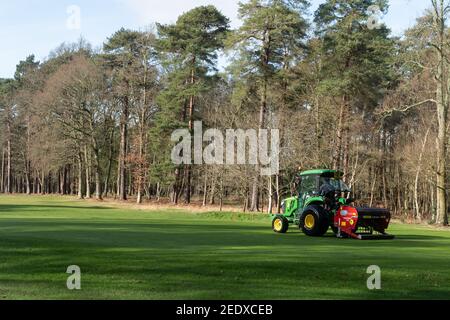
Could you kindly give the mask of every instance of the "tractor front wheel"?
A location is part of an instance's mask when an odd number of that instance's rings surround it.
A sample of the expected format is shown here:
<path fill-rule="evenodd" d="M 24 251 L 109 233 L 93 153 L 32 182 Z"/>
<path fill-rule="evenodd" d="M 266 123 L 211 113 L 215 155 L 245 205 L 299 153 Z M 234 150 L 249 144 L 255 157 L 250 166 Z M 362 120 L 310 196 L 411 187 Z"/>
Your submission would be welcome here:
<path fill-rule="evenodd" d="M 279 216 L 274 219 L 272 224 L 273 226 L 273 231 L 277 233 L 281 233 L 282 234 L 287 233 L 289 226 L 289 222 L 286 218 L 282 216 Z"/>
<path fill-rule="evenodd" d="M 329 228 L 329 220 L 328 216 L 326 212 L 322 207 L 318 206 L 309 206 L 304 210 L 300 220 L 300 224 L 299 226 L 305 235 L 309 236 L 318 237 L 325 235 Z"/>

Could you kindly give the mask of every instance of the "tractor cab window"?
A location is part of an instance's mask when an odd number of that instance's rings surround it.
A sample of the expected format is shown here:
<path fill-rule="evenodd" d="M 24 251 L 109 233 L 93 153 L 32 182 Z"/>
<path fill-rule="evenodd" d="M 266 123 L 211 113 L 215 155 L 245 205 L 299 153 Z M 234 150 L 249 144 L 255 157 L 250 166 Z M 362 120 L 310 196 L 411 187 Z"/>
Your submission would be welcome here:
<path fill-rule="evenodd" d="M 332 187 L 337 191 L 345 192 L 349 192 L 351 191 L 349 187 L 340 179 L 338 179 L 331 177 L 327 177 L 321 176 L 319 182 L 320 187 L 325 186 L 323 185 L 328 185 Z"/>
<path fill-rule="evenodd" d="M 301 195 L 310 194 L 317 192 L 317 176 L 311 175 L 307 176 L 303 176 L 301 180 L 300 189 L 299 187 L 299 192 Z"/>

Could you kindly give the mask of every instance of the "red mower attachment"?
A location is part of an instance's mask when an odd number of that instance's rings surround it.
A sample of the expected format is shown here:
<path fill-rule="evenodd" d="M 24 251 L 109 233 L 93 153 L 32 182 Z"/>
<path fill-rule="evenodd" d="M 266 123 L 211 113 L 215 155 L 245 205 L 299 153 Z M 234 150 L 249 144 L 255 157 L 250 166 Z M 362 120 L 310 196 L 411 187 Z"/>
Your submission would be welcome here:
<path fill-rule="evenodd" d="M 338 237 L 344 237 L 348 236 L 355 239 L 364 240 L 376 240 L 378 239 L 383 240 L 394 239 L 394 236 L 390 235 L 385 232 L 390 223 L 391 215 L 389 211 L 385 209 L 356 208 L 351 206 L 341 206 L 334 218 L 334 225 L 338 230 Z"/>

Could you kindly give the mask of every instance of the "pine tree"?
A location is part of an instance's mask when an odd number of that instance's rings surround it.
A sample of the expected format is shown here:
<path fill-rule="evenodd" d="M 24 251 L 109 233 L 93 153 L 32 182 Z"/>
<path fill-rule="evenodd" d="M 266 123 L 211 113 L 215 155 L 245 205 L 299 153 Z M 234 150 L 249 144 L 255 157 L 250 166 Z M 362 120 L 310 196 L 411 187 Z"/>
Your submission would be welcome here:
<path fill-rule="evenodd" d="M 106 64 L 111 70 L 112 74 L 113 92 L 121 107 L 120 116 L 120 135 L 117 184 L 117 194 L 119 199 L 123 201 L 127 199 L 128 188 L 127 181 L 127 161 L 129 146 L 129 132 L 128 132 L 130 113 L 131 77 L 131 70 L 134 60 L 139 53 L 139 48 L 138 41 L 141 35 L 139 32 L 128 30 L 122 28 L 109 38 L 103 47 L 105 54 L 103 57 Z"/>
<path fill-rule="evenodd" d="M 374 109 L 378 105 L 392 78 L 390 63 L 393 55 L 394 41 L 389 38 L 390 30 L 381 24 L 372 28 L 370 24 L 374 6 L 382 12 L 387 12 L 387 1 L 365 0 L 329 0 L 319 6 L 315 14 L 315 22 L 318 26 L 317 35 L 322 39 L 323 69 L 324 74 L 319 89 L 335 99 L 339 105 L 335 113 L 339 114 L 333 158 L 333 168 L 343 169 L 346 180 L 349 176 L 350 118 L 355 111 L 371 114 L 367 108 Z"/>
<path fill-rule="evenodd" d="M 241 89 L 238 93 L 247 92 L 257 92 L 257 97 L 253 97 L 259 107 L 258 129 L 264 129 L 267 124 L 267 113 L 269 112 L 268 97 L 271 88 L 275 88 L 275 83 L 289 64 L 295 62 L 298 49 L 303 47 L 308 25 L 302 15 L 306 12 L 307 1 L 297 0 L 293 1 L 275 0 L 266 1 L 260 0 L 251 0 L 245 3 L 240 3 L 239 16 L 243 21 L 242 26 L 232 34 L 229 40 L 230 47 L 237 50 L 239 54 L 232 65 L 236 79 L 240 83 Z M 257 166 L 251 188 L 251 211 L 259 211 L 259 166 Z"/>
<path fill-rule="evenodd" d="M 168 122 L 161 119 L 168 116 L 173 120 L 174 125 L 178 122 L 185 125 L 192 133 L 194 124 L 196 108 L 196 98 L 203 92 L 208 91 L 208 81 L 211 77 L 211 73 L 216 71 L 216 63 L 218 56 L 218 51 L 224 47 L 224 42 L 229 26 L 229 20 L 218 10 L 213 5 L 195 8 L 181 15 L 174 25 L 157 25 L 160 39 L 160 47 L 167 74 L 168 83 L 159 100 L 163 110 L 159 118 L 163 122 Z M 191 203 L 191 190 L 192 168 L 188 163 L 184 167 L 185 203 Z M 176 168 L 176 173 L 173 202 L 178 202 L 178 197 L 182 168 Z"/>

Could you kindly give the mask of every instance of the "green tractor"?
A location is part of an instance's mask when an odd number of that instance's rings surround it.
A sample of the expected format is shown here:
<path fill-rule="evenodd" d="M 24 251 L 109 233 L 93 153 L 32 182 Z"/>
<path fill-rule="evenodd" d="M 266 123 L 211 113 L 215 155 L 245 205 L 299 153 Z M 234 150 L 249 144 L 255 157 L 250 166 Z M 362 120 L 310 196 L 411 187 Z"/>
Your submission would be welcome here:
<path fill-rule="evenodd" d="M 298 195 L 284 200 L 282 204 L 282 214 L 271 215 L 273 231 L 277 233 L 286 233 L 291 225 L 297 225 L 305 235 L 315 237 L 324 236 L 330 227 L 338 238 L 352 238 L 361 240 L 372 239 L 393 239 L 394 237 L 385 232 L 390 223 L 391 215 L 389 211 L 385 209 L 357 208 L 350 205 L 355 201 L 350 198 L 351 190 L 343 181 L 343 173 L 335 170 L 313 170 L 300 173 L 296 182 Z"/>

